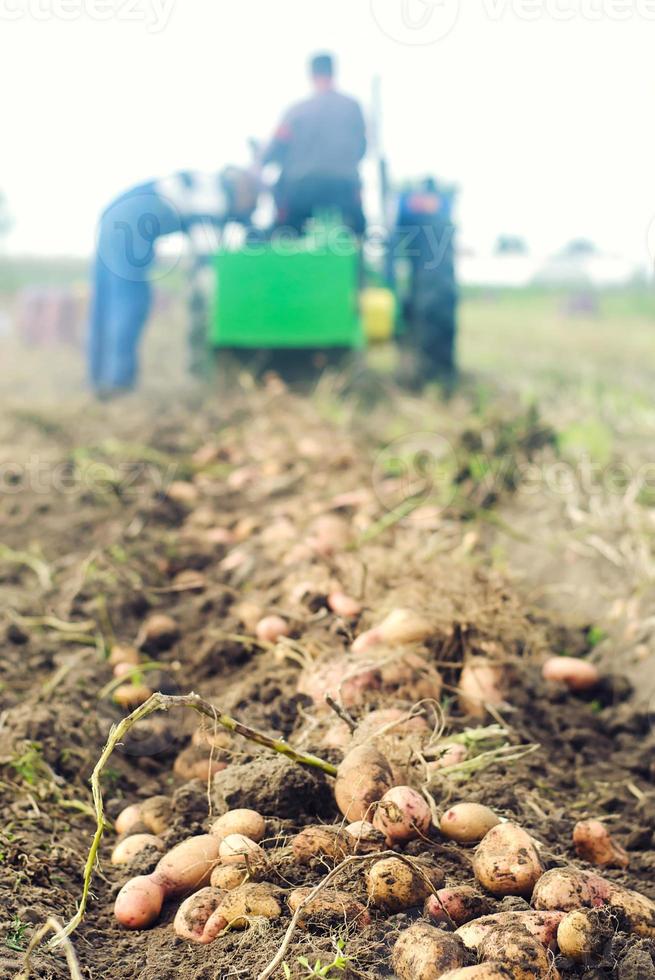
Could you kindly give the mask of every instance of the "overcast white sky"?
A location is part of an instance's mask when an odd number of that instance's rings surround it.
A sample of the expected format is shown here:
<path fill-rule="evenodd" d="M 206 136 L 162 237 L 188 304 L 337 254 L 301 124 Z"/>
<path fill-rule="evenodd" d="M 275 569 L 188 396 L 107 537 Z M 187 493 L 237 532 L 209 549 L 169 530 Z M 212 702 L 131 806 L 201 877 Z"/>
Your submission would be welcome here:
<path fill-rule="evenodd" d="M 459 213 L 465 242 L 483 248 L 501 231 L 524 234 L 539 253 L 554 249 L 573 236 L 587 235 L 609 250 L 646 260 L 648 228 L 655 214 L 655 0 L 409 0 L 0 0 L 0 80 L 2 95 L 0 179 L 16 224 L 8 244 L 13 252 L 81 254 L 91 250 L 98 211 L 129 184 L 184 168 L 212 169 L 246 158 L 245 137 L 269 135 L 283 107 L 306 92 L 305 57 L 316 48 L 332 48 L 340 57 L 342 86 L 367 102 L 374 73 L 383 77 L 385 143 L 394 176 L 434 172 L 461 185 Z"/>

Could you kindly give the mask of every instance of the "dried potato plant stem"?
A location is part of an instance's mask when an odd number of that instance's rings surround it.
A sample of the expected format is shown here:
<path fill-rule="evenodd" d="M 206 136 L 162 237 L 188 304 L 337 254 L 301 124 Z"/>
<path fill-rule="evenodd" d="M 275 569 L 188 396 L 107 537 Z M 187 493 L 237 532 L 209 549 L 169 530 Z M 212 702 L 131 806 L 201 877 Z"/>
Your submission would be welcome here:
<path fill-rule="evenodd" d="M 91 776 L 91 784 L 97 825 L 85 866 L 82 894 L 76 914 L 51 944 L 57 946 L 76 929 L 83 919 L 87 906 L 90 887 L 100 845 L 106 825 L 102 792 L 100 780 L 103 771 L 116 747 L 137 723 L 159 710 L 167 711 L 175 707 L 187 707 L 210 719 L 214 724 L 285 756 L 296 763 L 318 769 L 331 776 L 336 776 L 336 767 L 318 757 L 295 750 L 281 739 L 275 739 L 245 725 L 223 713 L 209 702 L 194 694 L 175 696 L 156 693 L 118 724 L 112 727 L 107 742 Z"/>
<path fill-rule="evenodd" d="M 50 932 L 54 932 L 65 954 L 70 974 L 72 980 L 84 980 L 73 945 L 68 937 L 64 935 L 63 928 L 60 922 L 53 917 L 49 917 L 41 928 L 33 936 L 25 952 L 24 961 L 24 968 L 15 980 L 29 980 L 31 973 L 31 955 L 46 935 Z"/>

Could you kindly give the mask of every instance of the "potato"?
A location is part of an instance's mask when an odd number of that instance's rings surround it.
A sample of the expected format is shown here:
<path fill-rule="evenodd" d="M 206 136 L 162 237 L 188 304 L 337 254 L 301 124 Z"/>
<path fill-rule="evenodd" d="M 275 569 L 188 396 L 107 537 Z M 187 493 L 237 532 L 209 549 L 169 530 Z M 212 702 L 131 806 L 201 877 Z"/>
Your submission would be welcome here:
<path fill-rule="evenodd" d="M 173 773 L 187 783 L 196 778 L 206 783 L 217 773 L 227 768 L 228 763 L 210 755 L 208 750 L 191 745 L 181 751 L 177 756 L 173 765 Z"/>
<path fill-rule="evenodd" d="M 627 853 L 620 845 L 615 842 L 606 826 L 598 820 L 579 821 L 575 826 L 573 832 L 573 840 L 576 851 L 579 857 L 592 864 L 604 867 L 627 868 L 629 864 L 629 858 Z"/>
<path fill-rule="evenodd" d="M 362 653 L 380 645 L 387 645 L 393 647 L 422 642 L 428 638 L 435 631 L 432 625 L 424 616 L 407 609 L 395 609 L 376 627 L 361 634 L 352 645 L 353 653 Z"/>
<path fill-rule="evenodd" d="M 329 859 L 335 863 L 339 863 L 347 856 L 355 852 L 355 842 L 342 827 L 320 826 L 313 826 L 305 828 L 293 838 L 291 843 L 293 855 L 296 861 L 301 864 L 308 864 L 317 857 Z"/>
<path fill-rule="evenodd" d="M 537 880 L 545 873 L 531 837 L 518 825 L 511 823 L 497 825 L 489 830 L 478 846 L 473 861 L 473 868 L 477 881 L 486 889 L 496 896 L 516 895 L 530 898 Z"/>
<path fill-rule="evenodd" d="M 362 612 L 362 605 L 356 600 L 342 592 L 338 591 L 333 591 L 328 595 L 327 600 L 328 607 L 337 615 L 343 618 L 350 619 L 357 617 Z"/>
<path fill-rule="evenodd" d="M 145 622 L 140 630 L 137 645 L 141 648 L 148 648 L 160 650 L 169 648 L 179 637 L 179 626 L 172 617 L 164 614 L 152 614 Z"/>
<path fill-rule="evenodd" d="M 121 835 L 131 833 L 134 828 L 143 825 L 142 813 L 140 804 L 132 804 L 121 811 L 114 824 L 116 832 Z"/>
<path fill-rule="evenodd" d="M 382 685 L 381 671 L 377 668 L 359 664 L 345 658 L 335 661 L 326 661 L 303 670 L 299 676 L 297 689 L 299 694 L 303 694 L 311 698 L 317 707 L 327 709 L 325 698 L 329 695 L 342 702 L 345 707 L 352 708 L 363 704 L 372 692 L 379 692 Z"/>
<path fill-rule="evenodd" d="M 497 707 L 504 703 L 506 691 L 506 683 L 505 670 L 503 666 L 483 657 L 471 657 L 465 663 L 460 676 L 458 699 L 460 708 L 465 714 L 478 719 L 486 718 L 487 712 L 486 705 Z"/>
<path fill-rule="evenodd" d="M 428 762 L 427 766 L 428 776 L 439 775 L 440 770 L 445 769 L 454 765 L 458 765 L 466 760 L 468 756 L 468 751 L 466 747 L 457 743 L 451 744 L 444 743 L 439 749 L 439 753 L 436 759 Z"/>
<path fill-rule="evenodd" d="M 366 875 L 368 896 L 374 906 L 383 909 L 396 912 L 422 905 L 428 896 L 443 884 L 443 876 L 437 869 L 412 862 L 415 866 L 421 868 L 422 874 L 408 863 L 398 858 L 391 857 L 378 861 L 369 868 Z"/>
<path fill-rule="evenodd" d="M 198 490 L 195 485 L 188 481 L 181 480 L 171 482 L 166 491 L 168 498 L 176 503 L 187 506 L 193 505 L 198 500 Z"/>
<path fill-rule="evenodd" d="M 335 786 L 335 799 L 339 809 L 349 822 L 368 819 L 373 812 L 373 804 L 378 803 L 393 784 L 393 777 L 390 766 L 386 758 L 372 746 L 364 745 L 352 749 L 346 756 L 338 768 Z"/>
<path fill-rule="evenodd" d="M 395 698 L 413 702 L 429 699 L 439 701 L 441 697 L 443 682 L 440 673 L 421 656 L 412 652 L 408 652 L 396 657 L 392 660 L 382 663 L 380 667 L 381 684 L 382 690 L 393 694 Z"/>
<path fill-rule="evenodd" d="M 635 934 L 645 938 L 655 939 L 655 902 L 644 895 L 611 882 L 606 882 L 608 893 L 608 900 L 609 904 L 621 910 L 630 929 Z"/>
<path fill-rule="evenodd" d="M 532 903 L 537 910 L 556 910 L 569 911 L 577 908 L 603 905 L 608 899 L 609 890 L 608 883 L 598 875 L 575 868 L 569 868 L 558 868 L 547 871 L 537 882 L 533 892 Z"/>
<path fill-rule="evenodd" d="M 259 813 L 251 809 L 236 809 L 228 811 L 220 817 L 212 824 L 211 833 L 223 838 L 236 834 L 242 835 L 257 843 L 265 837 L 266 831 L 266 821 Z"/>
<path fill-rule="evenodd" d="M 288 906 L 293 914 L 303 905 L 298 922 L 301 927 L 306 928 L 313 925 L 323 927 L 338 926 L 343 927 L 344 923 L 348 926 L 363 928 L 370 924 L 370 916 L 365 906 L 352 895 L 346 892 L 328 888 L 323 889 L 311 902 L 305 904 L 313 889 L 306 887 L 293 889 L 288 899 Z"/>
<path fill-rule="evenodd" d="M 114 914 L 120 924 L 129 929 L 143 929 L 153 924 L 160 916 L 165 896 L 165 889 L 154 880 L 152 876 L 138 876 L 127 882 L 119 892 L 114 905 Z"/>
<path fill-rule="evenodd" d="M 263 618 L 257 623 L 255 632 L 258 639 L 270 643 L 275 643 L 281 636 L 289 636 L 290 632 L 290 626 L 284 619 L 276 615 L 271 615 Z"/>
<path fill-rule="evenodd" d="M 554 949 L 556 945 L 556 933 L 560 922 L 566 913 L 553 911 L 542 912 L 532 911 L 500 912 L 499 913 L 482 917 L 468 923 L 458 928 L 456 933 L 462 940 L 465 946 L 470 949 L 478 949 L 483 941 L 490 932 L 501 929 L 524 929 L 528 932 L 542 945 L 550 949 Z"/>
<path fill-rule="evenodd" d="M 489 808 L 483 805 L 475 803 L 461 803 L 450 808 L 442 816 L 440 822 L 440 829 L 443 835 L 449 839 L 462 843 L 479 843 L 492 828 L 500 823 L 500 818 Z"/>
<path fill-rule="evenodd" d="M 390 846 L 418 838 L 424 838 L 428 835 L 432 825 L 432 817 L 430 808 L 422 796 L 409 786 L 396 786 L 389 790 L 382 798 L 375 810 L 373 820 L 374 827 L 385 835 L 387 842 Z"/>
<path fill-rule="evenodd" d="M 112 698 L 115 703 L 125 710 L 130 712 L 145 703 L 152 696 L 153 691 L 144 684 L 128 683 L 117 687 L 112 694 Z"/>
<path fill-rule="evenodd" d="M 351 534 L 349 526 L 346 521 L 336 515 L 326 514 L 320 516 L 313 521 L 309 529 L 307 543 L 312 550 L 322 557 L 329 557 L 337 552 L 345 549 L 349 546 L 351 539 Z"/>
<path fill-rule="evenodd" d="M 265 852 L 256 842 L 241 834 L 231 834 L 220 841 L 220 859 L 224 865 L 240 865 L 247 866 L 250 861 L 260 862 L 265 856 Z M 218 842 L 219 838 L 212 838 Z"/>
<path fill-rule="evenodd" d="M 582 659 L 573 657 L 558 656 L 547 659 L 542 668 L 542 675 L 546 681 L 563 684 L 571 691 L 575 693 L 586 692 L 595 688 L 600 683 L 600 673 L 594 665 Z"/>
<path fill-rule="evenodd" d="M 163 833 L 170 828 L 173 821 L 172 806 L 170 800 L 164 796 L 156 796 L 147 799 L 140 804 L 141 817 L 143 822 L 153 834 L 158 835 Z"/>
<path fill-rule="evenodd" d="M 580 909 L 568 913 L 559 924 L 557 934 L 557 941 L 560 952 L 567 957 L 575 962 L 587 963 L 590 959 L 601 954 L 604 946 L 613 934 L 617 925 L 616 920 L 612 924 L 612 916 L 605 909 Z"/>
<path fill-rule="evenodd" d="M 524 927 L 510 925 L 491 930 L 479 946 L 478 954 L 482 961 L 505 963 L 510 968 L 512 980 L 559 980 L 559 975 L 553 964 L 552 957 L 544 946 Z"/>
<path fill-rule="evenodd" d="M 211 729 L 203 726 L 195 730 L 192 737 L 192 746 L 209 750 L 231 750 L 234 745 L 234 736 L 231 732 L 219 727 Z"/>
<path fill-rule="evenodd" d="M 375 828 L 371 822 L 359 820 L 349 824 L 346 828 L 346 832 L 353 840 L 353 853 L 358 854 L 364 854 L 375 853 L 386 849 L 386 845 L 385 836 L 377 830 Z"/>
<path fill-rule="evenodd" d="M 352 735 L 353 741 L 360 743 L 386 734 L 390 736 L 407 735 L 429 735 L 432 731 L 426 720 L 423 716 L 409 717 L 409 711 L 399 708 L 376 709 L 369 713 L 360 721 Z"/>
<path fill-rule="evenodd" d="M 213 887 L 208 887 L 202 889 L 189 897 L 180 905 L 174 920 L 173 927 L 176 934 L 179 938 L 202 944 L 207 944 L 213 941 L 228 924 L 227 920 L 215 915 L 223 897 L 223 892 Z"/>
<path fill-rule="evenodd" d="M 251 920 L 255 918 L 263 918 L 271 920 L 279 918 L 282 913 L 281 905 L 278 899 L 279 889 L 267 883 L 246 883 L 232 890 L 224 896 L 217 910 L 218 915 L 226 919 L 233 928 L 247 928 Z"/>
<path fill-rule="evenodd" d="M 200 572 L 194 569 L 186 569 L 179 572 L 173 579 L 173 586 L 181 591 L 200 592 L 204 590 L 207 585 L 207 581 L 204 575 Z"/>
<path fill-rule="evenodd" d="M 219 860 L 220 840 L 210 835 L 199 835 L 187 839 L 179 844 L 160 860 L 152 876 L 155 882 L 162 887 L 168 896 L 175 896 L 207 886 L 213 869 Z"/>
<path fill-rule="evenodd" d="M 469 886 L 456 886 L 439 889 L 435 895 L 430 895 L 425 902 L 424 913 L 433 923 L 460 926 L 471 921 L 487 915 L 492 911 L 493 904 L 489 899 L 481 895 Z"/>
<path fill-rule="evenodd" d="M 510 968 L 501 963 L 485 963 L 448 972 L 441 975 L 441 980 L 512 980 L 513 974 Z"/>
<path fill-rule="evenodd" d="M 399 980 L 437 980 L 443 976 L 444 972 L 459 968 L 466 962 L 464 949 L 460 941 L 454 936 L 423 922 L 418 922 L 400 933 L 392 951 L 391 962 Z"/>
<path fill-rule="evenodd" d="M 140 662 L 140 655 L 136 648 L 132 646 L 117 645 L 113 645 L 107 662 L 114 667 L 118 665 L 124 664 L 132 666 L 137 666 Z"/>
<path fill-rule="evenodd" d="M 127 837 L 115 846 L 111 856 L 111 862 L 116 865 L 125 864 L 129 864 L 143 852 L 148 848 L 153 848 L 158 851 L 163 852 L 165 848 L 163 843 L 159 837 L 149 834 L 137 834 Z"/>
<path fill-rule="evenodd" d="M 248 872 L 246 868 L 241 868 L 234 865 L 221 866 L 221 865 L 214 868 L 210 881 L 211 886 L 226 892 L 235 889 L 244 883 L 248 877 Z"/>

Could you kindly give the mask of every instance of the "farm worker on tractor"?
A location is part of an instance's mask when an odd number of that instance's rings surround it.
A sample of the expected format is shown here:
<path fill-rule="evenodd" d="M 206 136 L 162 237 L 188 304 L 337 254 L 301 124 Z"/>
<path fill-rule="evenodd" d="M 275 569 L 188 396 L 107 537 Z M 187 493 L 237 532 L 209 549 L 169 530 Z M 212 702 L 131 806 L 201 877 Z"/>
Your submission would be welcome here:
<path fill-rule="evenodd" d="M 263 164 L 277 163 L 281 170 L 275 193 L 278 227 L 290 227 L 300 234 L 309 219 L 321 211 L 338 210 L 345 224 L 359 236 L 365 232 L 365 220 L 362 205 L 359 165 L 365 154 L 367 145 L 364 115 L 358 101 L 335 90 L 334 61 L 331 55 L 321 54 L 311 59 L 310 68 L 314 92 L 309 98 L 291 107 L 286 113 L 262 159 Z"/>
<path fill-rule="evenodd" d="M 100 219 L 93 279 L 88 345 L 89 373 L 92 387 L 99 397 L 107 397 L 133 389 L 137 379 L 139 341 L 151 309 L 152 293 L 150 277 L 156 258 L 155 245 L 160 238 L 177 233 L 189 234 L 203 224 L 220 228 L 230 221 L 248 224 L 258 200 L 259 182 L 253 172 L 231 166 L 219 174 L 179 173 L 168 178 L 138 185 L 120 196 L 106 209 Z"/>

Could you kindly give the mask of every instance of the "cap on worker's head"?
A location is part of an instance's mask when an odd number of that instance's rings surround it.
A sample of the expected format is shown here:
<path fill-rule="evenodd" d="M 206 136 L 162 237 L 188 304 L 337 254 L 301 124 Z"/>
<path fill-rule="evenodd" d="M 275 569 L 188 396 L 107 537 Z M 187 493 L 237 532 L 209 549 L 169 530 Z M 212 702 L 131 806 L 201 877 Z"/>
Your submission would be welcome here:
<path fill-rule="evenodd" d="M 312 57 L 310 64 L 311 75 L 315 78 L 325 78 L 329 79 L 334 77 L 335 69 L 334 57 L 328 53 L 321 53 Z"/>

